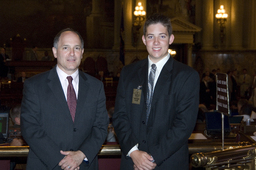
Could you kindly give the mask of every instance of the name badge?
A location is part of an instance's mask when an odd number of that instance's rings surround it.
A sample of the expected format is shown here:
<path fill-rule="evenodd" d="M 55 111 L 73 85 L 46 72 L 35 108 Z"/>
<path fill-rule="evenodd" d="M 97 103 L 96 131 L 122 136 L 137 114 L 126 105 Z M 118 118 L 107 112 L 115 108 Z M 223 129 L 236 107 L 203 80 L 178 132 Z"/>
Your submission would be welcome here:
<path fill-rule="evenodd" d="M 142 91 L 141 89 L 133 89 L 133 94 L 132 103 L 135 104 L 140 104 L 141 99 L 141 95 Z"/>

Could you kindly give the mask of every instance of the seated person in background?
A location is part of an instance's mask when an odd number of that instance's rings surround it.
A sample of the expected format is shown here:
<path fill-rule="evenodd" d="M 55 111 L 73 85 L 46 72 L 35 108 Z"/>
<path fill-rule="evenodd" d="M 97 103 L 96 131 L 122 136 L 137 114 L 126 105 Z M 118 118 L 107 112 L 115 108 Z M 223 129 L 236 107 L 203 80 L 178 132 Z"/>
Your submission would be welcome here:
<path fill-rule="evenodd" d="M 21 109 L 21 105 L 18 105 L 14 107 L 10 110 L 10 115 L 11 119 L 13 122 L 13 126 L 11 127 L 9 127 L 9 140 L 8 140 L 10 144 L 10 146 L 21 146 L 25 144 L 25 142 L 22 138 L 20 128 L 20 117 Z"/>
<path fill-rule="evenodd" d="M 211 78 L 207 75 L 205 75 L 202 79 L 201 83 L 200 84 L 200 104 L 204 104 L 207 108 L 208 109 L 210 108 L 211 100 L 212 100 L 212 96 L 211 93 L 212 95 L 211 89 L 212 91 L 211 86 L 212 88 L 211 83 Z"/>
<path fill-rule="evenodd" d="M 242 115 L 243 116 L 243 120 L 244 122 L 249 119 L 251 120 L 251 122 L 255 121 L 252 119 L 256 118 L 255 112 L 256 110 L 255 106 L 254 108 L 252 104 L 253 103 L 251 103 L 246 99 L 240 99 L 238 102 L 237 106 L 239 115 Z M 251 113 L 254 112 L 254 114 Z"/>
<path fill-rule="evenodd" d="M 112 116 L 114 113 L 114 107 L 113 107 L 111 108 L 110 108 L 108 112 L 109 120 L 108 133 L 107 137 L 106 142 L 116 142 L 116 136 L 114 130 L 114 128 L 112 124 Z"/>
<path fill-rule="evenodd" d="M 27 76 L 26 78 L 26 73 L 25 72 L 21 72 L 21 77 L 18 77 L 17 82 L 21 82 L 24 83 L 25 79 L 29 78 Z"/>
<path fill-rule="evenodd" d="M 17 105 L 11 109 L 10 112 L 10 116 L 13 123 L 13 126 L 9 127 L 9 138 L 8 142 L 10 143 L 10 146 L 21 146 L 26 145 L 26 143 L 22 137 L 21 135 L 20 124 L 20 123 L 21 105 Z M 17 163 L 17 161 L 15 157 L 11 162 L 10 165 L 10 170 L 21 169 L 25 169 L 26 165 Z"/>
<path fill-rule="evenodd" d="M 235 101 L 231 101 L 230 104 L 230 110 L 231 114 L 230 112 L 231 116 L 239 115 L 238 110 L 237 103 L 239 102 Z"/>
<path fill-rule="evenodd" d="M 96 76 L 100 81 L 104 81 L 104 71 L 99 71 L 97 76 Z"/>
<path fill-rule="evenodd" d="M 52 61 L 52 56 L 51 58 L 48 54 L 48 51 L 46 51 L 45 50 L 44 55 L 41 60 L 42 61 Z"/>
<path fill-rule="evenodd" d="M 209 111 L 205 105 L 203 104 L 199 104 L 198 114 L 197 121 L 198 122 L 204 122 L 205 120 L 205 112 L 208 112 Z"/>

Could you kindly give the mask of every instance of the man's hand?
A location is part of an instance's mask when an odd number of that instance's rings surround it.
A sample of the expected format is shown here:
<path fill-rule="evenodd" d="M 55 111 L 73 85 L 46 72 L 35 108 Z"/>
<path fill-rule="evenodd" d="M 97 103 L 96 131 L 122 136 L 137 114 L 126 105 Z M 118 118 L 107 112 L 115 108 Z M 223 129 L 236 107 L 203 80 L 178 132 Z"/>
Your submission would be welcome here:
<path fill-rule="evenodd" d="M 65 157 L 59 162 L 59 166 L 61 166 L 61 169 L 70 170 L 78 170 L 80 169 L 79 165 L 81 164 L 85 157 L 84 153 L 78 150 L 79 151 L 62 151 L 61 149 L 60 153 L 63 155 L 65 155 Z"/>
<path fill-rule="evenodd" d="M 156 167 L 156 163 L 151 162 L 153 161 L 153 160 L 152 156 L 147 153 L 143 151 L 136 150 L 134 151 L 130 154 L 131 159 L 132 158 L 134 165 L 134 169 L 137 170 L 152 170 Z"/>

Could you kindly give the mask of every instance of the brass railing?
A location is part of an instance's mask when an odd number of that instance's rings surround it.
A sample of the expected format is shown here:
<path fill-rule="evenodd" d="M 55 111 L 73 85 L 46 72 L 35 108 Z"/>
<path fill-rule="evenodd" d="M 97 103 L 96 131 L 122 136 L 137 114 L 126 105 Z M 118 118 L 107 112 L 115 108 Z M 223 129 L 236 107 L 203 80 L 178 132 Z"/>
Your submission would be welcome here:
<path fill-rule="evenodd" d="M 29 146 L 0 146 L 0 158 L 7 157 L 27 157 L 29 150 Z M 119 145 L 103 145 L 98 155 L 101 156 L 121 156 L 121 151 Z"/>
<path fill-rule="evenodd" d="M 237 146 L 231 149 L 226 149 L 222 150 L 203 153 L 196 153 L 191 156 L 191 162 L 193 167 L 204 167 L 208 170 L 213 169 L 227 169 L 231 170 L 235 169 L 248 170 L 255 170 L 255 168 L 256 144 L 251 144 L 253 145 L 241 146 Z"/>

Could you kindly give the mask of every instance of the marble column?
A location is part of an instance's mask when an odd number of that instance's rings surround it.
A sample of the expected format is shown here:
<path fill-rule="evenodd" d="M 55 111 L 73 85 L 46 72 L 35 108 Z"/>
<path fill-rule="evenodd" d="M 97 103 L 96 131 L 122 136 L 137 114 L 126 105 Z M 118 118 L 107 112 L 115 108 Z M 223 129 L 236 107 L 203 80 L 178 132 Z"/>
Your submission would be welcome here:
<path fill-rule="evenodd" d="M 132 45 L 132 28 L 133 22 L 132 24 L 133 8 L 133 1 L 129 0 L 124 0 L 123 12 L 124 18 L 124 31 L 125 35 L 124 38 L 125 36 L 124 42 L 125 46 L 125 50 L 130 50 L 135 48 Z"/>
<path fill-rule="evenodd" d="M 242 44 L 243 40 L 242 41 L 243 35 L 243 24 L 240 23 L 243 23 L 243 6 L 244 2 L 240 0 L 232 0 L 231 7 L 231 13 L 229 18 L 227 18 L 231 20 L 231 25 L 230 30 L 231 28 L 230 42 L 231 46 L 230 44 L 231 49 L 240 49 L 242 48 Z"/>
<path fill-rule="evenodd" d="M 120 0 L 115 0 L 115 4 L 114 11 L 115 9 L 114 16 L 114 44 L 113 49 L 115 50 L 119 50 L 120 46 L 120 35 L 121 21 L 121 17 L 122 13 L 121 15 L 122 9 L 122 1 Z"/>
<path fill-rule="evenodd" d="M 100 6 L 101 4 L 101 0 L 92 0 L 92 14 L 89 16 L 101 16 L 101 10 Z"/>
<path fill-rule="evenodd" d="M 202 32 L 202 49 L 211 49 L 213 46 L 213 25 L 214 21 L 213 0 L 202 0 L 204 1 L 200 1 L 203 5 L 201 10 L 203 11 L 201 17 L 202 15 L 202 27 L 203 25 Z"/>
<path fill-rule="evenodd" d="M 245 16 L 244 17 L 244 23 L 243 21 L 244 29 L 243 33 L 244 39 L 245 37 L 244 43 L 247 48 L 251 50 L 256 50 L 256 16 L 256 10 L 255 12 L 256 6 L 256 2 L 254 1 L 246 1 L 246 4 L 244 12 Z"/>
<path fill-rule="evenodd" d="M 256 27 L 256 11 L 255 13 L 256 6 L 256 2 L 254 1 L 252 1 L 252 7 L 251 11 L 253 15 L 252 14 L 252 18 L 251 21 L 252 19 L 251 25 L 252 23 L 251 27 L 251 31 L 250 34 L 252 39 L 250 45 L 251 48 L 255 50 L 256 48 L 256 31 L 255 33 Z"/>
<path fill-rule="evenodd" d="M 193 64 L 192 53 L 192 46 L 194 45 L 190 44 L 187 44 L 187 65 L 193 68 Z"/>
<path fill-rule="evenodd" d="M 99 47 L 101 43 L 100 40 L 100 36 L 94 36 L 97 35 L 100 33 L 100 27 L 102 15 L 101 10 L 101 5 L 100 7 L 101 1 L 102 0 L 92 0 L 92 11 L 91 15 L 86 18 L 87 31 L 87 35 L 88 47 L 91 48 L 95 48 Z"/>
<path fill-rule="evenodd" d="M 201 0 L 196 0 L 195 13 L 195 25 L 196 25 L 202 28 L 203 27 L 202 16 L 202 5 Z M 196 43 L 201 43 L 202 37 L 202 32 L 195 34 L 195 43 L 198 44 Z"/>
<path fill-rule="evenodd" d="M 137 47 L 139 49 L 145 49 L 145 46 L 143 42 L 142 43 L 143 28 L 145 21 L 144 21 L 141 23 L 142 25 L 140 29 L 140 33 L 138 38 Z M 147 4 L 146 0 L 136 0 L 136 4 L 135 4 L 132 12 L 134 12 L 135 8 L 135 6 L 137 6 L 139 1 L 140 2 L 141 2 L 144 9 L 144 11 L 146 11 L 146 16 L 144 17 L 147 17 L 147 10 L 146 10 L 147 8 Z"/>

